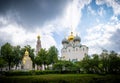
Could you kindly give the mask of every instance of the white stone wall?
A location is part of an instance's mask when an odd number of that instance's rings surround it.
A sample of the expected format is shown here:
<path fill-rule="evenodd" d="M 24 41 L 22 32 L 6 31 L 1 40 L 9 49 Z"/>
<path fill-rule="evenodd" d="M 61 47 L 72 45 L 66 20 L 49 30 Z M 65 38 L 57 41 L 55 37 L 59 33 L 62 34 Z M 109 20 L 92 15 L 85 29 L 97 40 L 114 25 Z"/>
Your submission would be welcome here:
<path fill-rule="evenodd" d="M 76 46 L 81 44 L 79 43 L 81 42 L 72 43 L 75 45 L 73 47 L 72 45 L 67 47 L 68 46 L 64 46 L 65 45 L 67 44 L 63 44 L 63 48 L 62 47 L 61 54 L 63 60 L 68 60 L 72 61 L 75 60 L 79 61 L 83 59 L 86 54 L 88 54 L 88 47 L 84 46 L 86 45 Z M 66 48 L 65 49 L 65 47 L 66 47 Z"/>

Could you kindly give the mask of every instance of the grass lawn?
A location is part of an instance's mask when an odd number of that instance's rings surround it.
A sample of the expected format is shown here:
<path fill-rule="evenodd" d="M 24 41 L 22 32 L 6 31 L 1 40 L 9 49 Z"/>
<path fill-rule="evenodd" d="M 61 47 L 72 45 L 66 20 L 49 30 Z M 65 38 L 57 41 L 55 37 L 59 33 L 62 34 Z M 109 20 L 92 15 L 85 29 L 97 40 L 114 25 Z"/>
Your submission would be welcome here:
<path fill-rule="evenodd" d="M 39 75 L 23 76 L 4 76 L 0 77 L 0 83 L 118 83 L 116 82 L 120 81 L 120 75 L 107 75 L 103 76 L 105 75 L 90 74 L 48 74 L 44 75 Z"/>

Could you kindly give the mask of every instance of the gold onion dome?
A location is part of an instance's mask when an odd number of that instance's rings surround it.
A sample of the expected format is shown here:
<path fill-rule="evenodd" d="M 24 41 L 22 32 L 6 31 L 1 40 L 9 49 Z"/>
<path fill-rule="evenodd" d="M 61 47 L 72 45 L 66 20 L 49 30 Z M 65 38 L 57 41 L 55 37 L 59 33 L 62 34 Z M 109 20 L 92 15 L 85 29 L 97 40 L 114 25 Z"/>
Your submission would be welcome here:
<path fill-rule="evenodd" d="M 29 54 L 29 53 L 26 48 L 25 55 L 28 56 Z"/>
<path fill-rule="evenodd" d="M 69 41 L 74 39 L 74 36 L 72 31 L 70 36 L 68 36 L 68 39 Z"/>
<path fill-rule="evenodd" d="M 40 39 L 40 35 L 38 35 L 37 38 Z"/>

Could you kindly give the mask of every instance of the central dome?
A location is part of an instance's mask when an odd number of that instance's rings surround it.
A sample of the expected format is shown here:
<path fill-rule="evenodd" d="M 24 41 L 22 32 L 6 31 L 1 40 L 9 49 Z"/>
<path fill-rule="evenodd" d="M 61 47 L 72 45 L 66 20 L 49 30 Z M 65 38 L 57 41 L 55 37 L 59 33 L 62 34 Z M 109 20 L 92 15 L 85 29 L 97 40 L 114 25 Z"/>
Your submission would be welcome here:
<path fill-rule="evenodd" d="M 68 36 L 68 39 L 69 41 L 74 39 L 74 36 L 72 31 L 70 36 Z"/>

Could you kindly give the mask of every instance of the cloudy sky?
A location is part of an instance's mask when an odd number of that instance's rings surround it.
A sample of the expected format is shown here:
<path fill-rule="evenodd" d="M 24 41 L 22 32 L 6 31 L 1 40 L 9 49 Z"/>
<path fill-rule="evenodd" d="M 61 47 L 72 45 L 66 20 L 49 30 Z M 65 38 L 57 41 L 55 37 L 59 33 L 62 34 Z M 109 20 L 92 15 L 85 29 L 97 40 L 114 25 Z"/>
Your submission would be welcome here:
<path fill-rule="evenodd" d="M 89 48 L 89 54 L 98 53 L 99 53 L 104 49 L 111 50 L 115 50 L 115 51 L 120 53 L 120 0 L 0 0 L 0 46 L 7 42 L 11 43 L 13 45 L 19 45 L 24 46 L 29 44 L 30 45 L 34 48 L 36 47 L 37 34 L 41 36 L 42 47 L 48 49 L 50 46 L 55 45 L 59 50 L 63 47 L 62 46 L 61 42 L 63 38 L 67 37 L 70 33 L 72 30 L 75 36 L 77 33 L 81 38 L 81 44 L 87 45 Z"/>

